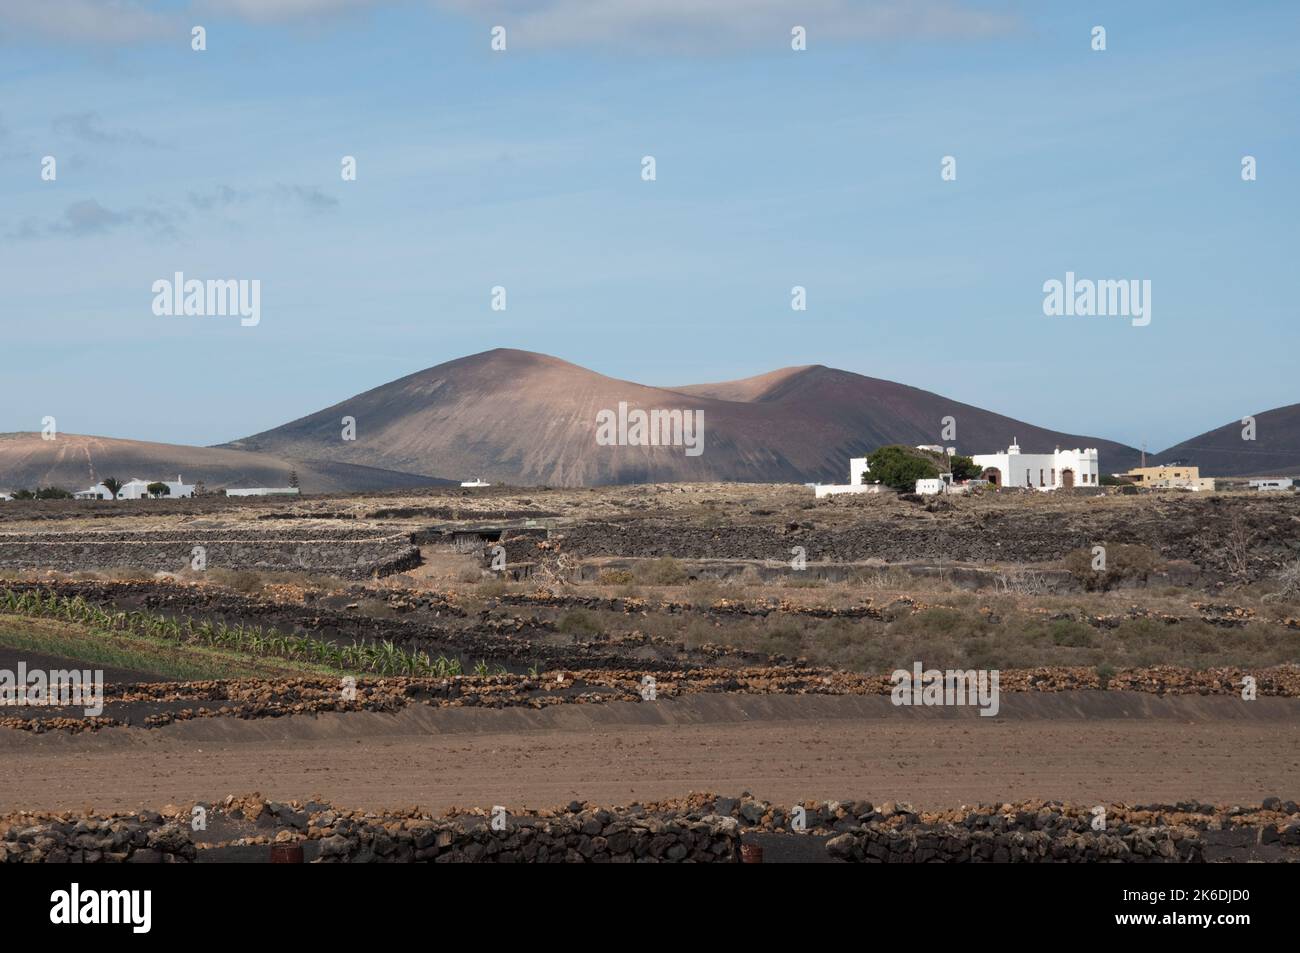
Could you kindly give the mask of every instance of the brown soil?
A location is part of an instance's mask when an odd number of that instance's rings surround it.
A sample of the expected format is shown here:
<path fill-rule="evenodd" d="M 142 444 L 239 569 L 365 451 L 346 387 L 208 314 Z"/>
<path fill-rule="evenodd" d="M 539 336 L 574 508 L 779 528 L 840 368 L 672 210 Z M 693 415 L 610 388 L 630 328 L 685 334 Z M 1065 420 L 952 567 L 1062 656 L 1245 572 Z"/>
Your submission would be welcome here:
<path fill-rule="evenodd" d="M 1187 799 L 1249 803 L 1300 789 L 1300 701 L 1264 698 L 1246 707 L 1234 699 L 1090 692 L 1005 696 L 999 718 L 981 718 L 971 709 L 897 709 L 880 697 L 709 697 L 667 700 L 651 705 L 625 703 L 508 711 L 409 709 L 398 715 L 355 713 L 265 720 L 203 719 L 152 731 L 121 728 L 77 735 L 1 732 L 0 810 L 140 809 L 170 802 L 211 801 L 249 789 L 277 799 L 317 797 L 375 808 L 415 804 L 437 811 L 459 806 L 544 807 L 574 799 L 613 803 L 676 797 L 689 790 L 745 790 L 779 804 L 811 798 L 901 799 L 926 809 L 1028 798 L 1133 803 Z"/>

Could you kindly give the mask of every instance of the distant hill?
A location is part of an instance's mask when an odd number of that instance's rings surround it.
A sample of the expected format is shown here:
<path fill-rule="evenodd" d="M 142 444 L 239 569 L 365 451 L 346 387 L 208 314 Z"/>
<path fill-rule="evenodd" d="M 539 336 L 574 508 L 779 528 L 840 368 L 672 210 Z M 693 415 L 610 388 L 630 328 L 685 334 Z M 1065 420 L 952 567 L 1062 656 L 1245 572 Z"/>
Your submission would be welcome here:
<path fill-rule="evenodd" d="M 1137 464 L 1138 450 L 1111 441 L 1047 430 L 916 388 L 817 365 L 786 368 L 741 381 L 662 388 L 614 379 L 550 356 L 511 349 L 496 349 L 444 363 L 359 394 L 318 412 L 223 447 L 290 458 L 331 459 L 395 470 L 526 484 L 575 485 L 668 481 L 832 482 L 847 479 L 847 460 L 888 443 L 956 445 L 962 453 L 995 452 L 1016 438 L 1025 451 L 1049 451 L 1056 447 L 1097 447 L 1107 473 Z M 616 411 L 620 401 L 645 410 L 703 410 L 704 453 L 691 457 L 680 447 L 600 446 L 595 439 L 595 419 L 601 410 Z M 942 417 L 956 417 L 957 440 L 940 441 Z M 340 440 L 342 417 L 356 418 L 356 441 Z"/>
<path fill-rule="evenodd" d="M 296 470 L 303 493 L 398 489 L 447 483 L 430 477 L 345 463 L 283 458 L 266 454 L 61 433 L 53 440 L 44 440 L 39 433 L 0 433 L 0 490 L 57 486 L 76 492 L 112 475 L 125 482 L 133 478 L 169 480 L 181 475 L 188 484 L 202 480 L 209 491 L 231 487 L 287 486 L 291 473 Z"/>
<path fill-rule="evenodd" d="M 1253 414 L 1255 422 L 1255 440 L 1242 440 L 1243 424 L 1238 420 L 1192 438 L 1157 454 L 1155 460 L 1162 463 L 1176 461 L 1198 466 L 1203 476 L 1300 476 L 1300 403 Z"/>

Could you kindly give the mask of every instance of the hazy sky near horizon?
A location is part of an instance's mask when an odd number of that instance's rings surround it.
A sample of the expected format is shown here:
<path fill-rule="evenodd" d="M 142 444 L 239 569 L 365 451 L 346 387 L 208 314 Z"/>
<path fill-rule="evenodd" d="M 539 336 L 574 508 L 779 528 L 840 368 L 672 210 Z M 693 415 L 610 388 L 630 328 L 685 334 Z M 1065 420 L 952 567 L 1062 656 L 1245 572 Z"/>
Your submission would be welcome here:
<path fill-rule="evenodd" d="M 38 429 L 49 414 L 64 432 L 211 445 L 256 433 L 423 368 L 499 345 L 546 352 L 611 376 L 659 386 L 718 381 L 814 362 L 917 386 L 1043 426 L 1159 449 L 1254 412 L 1297 402 L 1296 228 L 1300 204 L 1300 3 L 1072 3 L 827 0 L 172 0 L 0 0 L 0 432 Z M 156 317 L 152 283 L 174 275 L 261 280 L 261 324 L 243 328 L 236 317 Z M 1151 321 L 1043 314 L 1044 281 L 1079 278 L 1151 280 Z M 491 52 L 489 29 L 506 26 L 508 51 Z M 807 51 L 790 50 L 794 24 L 808 28 Z M 1257 157 L 1258 181 L 1241 180 L 1244 155 Z M 790 309 L 793 285 L 807 288 L 807 311 Z M 1106 52 L 1090 49 L 1092 26 L 1106 27 Z M 43 156 L 57 157 L 57 180 L 41 181 Z M 340 178 L 344 155 L 357 157 L 357 181 Z M 507 288 L 507 311 L 490 310 L 495 285 Z M 206 51 L 191 50 L 193 25 L 206 27 Z M 644 155 L 656 157 L 657 181 L 641 180 Z M 941 180 L 941 159 L 956 157 L 956 181 Z"/>

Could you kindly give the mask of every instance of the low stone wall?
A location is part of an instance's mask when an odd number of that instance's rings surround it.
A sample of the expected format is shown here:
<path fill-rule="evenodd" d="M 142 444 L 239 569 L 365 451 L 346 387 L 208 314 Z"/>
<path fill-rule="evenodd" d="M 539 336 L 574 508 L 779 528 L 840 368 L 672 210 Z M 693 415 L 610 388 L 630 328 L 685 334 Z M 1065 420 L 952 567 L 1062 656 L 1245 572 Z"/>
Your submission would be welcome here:
<path fill-rule="evenodd" d="M 12 817 L 5 822 L 0 841 L 0 863 L 186 863 L 195 861 L 196 851 L 188 828 L 149 811 L 139 815 L 122 817 L 64 819 Z"/>
<path fill-rule="evenodd" d="M 786 562 L 730 559 L 676 560 L 687 579 L 719 580 L 750 579 L 757 582 L 814 581 L 830 583 L 852 583 L 887 572 L 894 572 L 918 579 L 938 579 L 965 590 L 1004 590 L 1030 586 L 1041 594 L 1070 592 L 1081 589 L 1077 579 L 1067 570 L 1050 568 L 1010 571 L 940 563 L 898 563 L 862 562 L 826 563 L 808 562 L 805 569 L 795 570 Z M 652 566 L 655 558 L 600 558 L 581 563 L 573 573 L 577 582 L 598 583 L 610 572 L 626 572 L 635 575 L 641 567 Z M 1161 580 L 1164 584 L 1174 584 L 1166 573 Z"/>
<path fill-rule="evenodd" d="M 835 861 L 877 863 L 1101 863 L 1257 861 L 1283 862 L 1300 859 L 1300 805 L 1271 796 L 1256 806 L 1198 804 L 1106 805 L 1107 830 L 1092 831 L 1094 808 L 1038 801 L 927 812 L 896 802 L 808 801 L 783 808 L 742 794 L 738 799 L 699 792 L 663 801 L 607 809 L 576 801 L 565 806 L 500 815 L 494 828 L 494 813 L 481 807 L 433 815 L 416 808 L 379 812 L 340 809 L 323 802 L 275 802 L 254 793 L 203 805 L 168 805 L 160 812 L 117 815 L 16 813 L 0 817 L 0 862 L 138 863 L 191 862 L 202 851 L 206 860 L 266 862 L 274 845 L 301 845 L 305 861 L 323 863 L 602 863 L 739 862 L 742 837 L 788 859 L 810 860 L 809 850 L 824 850 Z"/>
<path fill-rule="evenodd" d="M 321 838 L 318 863 L 407 862 L 536 863 L 733 863 L 739 861 L 739 826 L 734 819 L 710 815 L 697 820 L 635 816 L 603 810 L 585 810 L 575 814 L 546 818 L 507 818 L 506 830 L 494 830 L 483 821 L 468 829 L 455 821 L 354 822 L 340 818 L 312 832 Z"/>
<path fill-rule="evenodd" d="M 895 828 L 868 826 L 833 837 L 826 845 L 829 854 L 840 861 L 874 863 L 1068 863 L 1093 862 L 1144 863 L 1148 862 L 1189 863 L 1204 862 L 1203 844 L 1197 831 L 1176 827 L 1164 827 L 1113 834 L 1098 832 L 999 831 L 971 830 L 956 826 Z"/>
<path fill-rule="evenodd" d="M 250 571 L 303 572 L 358 578 L 402 572 L 420 564 L 419 551 L 407 534 L 379 536 L 351 531 L 299 534 L 287 538 L 282 534 L 241 531 L 213 533 L 89 533 L 76 536 L 0 534 L 0 569 L 49 569 L 67 572 L 113 569 L 129 569 L 149 572 L 179 571 L 191 566 L 193 547 L 204 546 L 208 568 Z"/>

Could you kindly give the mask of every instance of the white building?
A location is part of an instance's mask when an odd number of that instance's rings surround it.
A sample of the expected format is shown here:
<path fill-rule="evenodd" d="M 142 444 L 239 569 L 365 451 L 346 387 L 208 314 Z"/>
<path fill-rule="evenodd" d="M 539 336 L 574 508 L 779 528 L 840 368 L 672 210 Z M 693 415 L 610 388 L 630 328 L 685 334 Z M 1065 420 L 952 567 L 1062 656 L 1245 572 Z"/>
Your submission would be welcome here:
<path fill-rule="evenodd" d="M 5 493 L 0 492 L 0 502 L 5 502 L 12 501 L 13 497 Z"/>
<path fill-rule="evenodd" d="M 460 486 L 463 488 L 471 488 L 486 487 L 492 485 L 488 482 L 482 481 L 480 477 L 474 480 L 461 482 Z"/>
<path fill-rule="evenodd" d="M 298 495 L 301 491 L 296 487 L 260 487 L 258 488 L 233 488 L 225 490 L 227 497 L 267 496 L 280 495 Z"/>
<path fill-rule="evenodd" d="M 115 498 L 125 500 L 129 499 L 136 500 L 150 497 L 148 487 L 154 482 L 160 482 L 167 486 L 169 491 L 164 498 L 177 498 L 192 497 L 194 493 L 194 486 L 183 483 L 182 478 L 179 474 L 176 481 L 147 481 L 136 478 L 122 485 Z M 113 494 L 103 483 L 73 494 L 75 499 L 97 499 L 110 500 L 114 498 Z"/>
<path fill-rule="evenodd" d="M 1022 453 L 1013 437 L 1013 444 L 1003 453 L 975 455 L 971 458 L 982 470 L 981 476 L 995 486 L 1017 487 L 1047 490 L 1083 486 L 1094 487 L 1099 485 L 1098 452 L 1096 448 L 1065 450 L 1056 449 L 1053 453 L 1037 454 Z"/>
<path fill-rule="evenodd" d="M 1293 480 L 1289 478 L 1264 478 L 1250 480 L 1249 484 L 1252 489 L 1259 491 L 1270 491 L 1287 490 L 1291 489 L 1294 484 Z"/>
<path fill-rule="evenodd" d="M 953 477 L 951 473 L 945 473 L 936 478 L 917 479 L 915 486 L 915 493 L 919 495 L 933 495 L 945 493 L 952 489 Z"/>
<path fill-rule="evenodd" d="M 869 472 L 867 458 L 850 458 L 850 484 L 838 485 L 814 485 L 815 496 L 819 498 L 830 495 L 846 493 L 879 493 L 883 487 L 878 483 L 866 483 L 866 476 Z"/>

